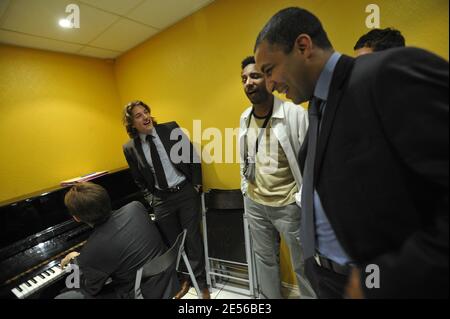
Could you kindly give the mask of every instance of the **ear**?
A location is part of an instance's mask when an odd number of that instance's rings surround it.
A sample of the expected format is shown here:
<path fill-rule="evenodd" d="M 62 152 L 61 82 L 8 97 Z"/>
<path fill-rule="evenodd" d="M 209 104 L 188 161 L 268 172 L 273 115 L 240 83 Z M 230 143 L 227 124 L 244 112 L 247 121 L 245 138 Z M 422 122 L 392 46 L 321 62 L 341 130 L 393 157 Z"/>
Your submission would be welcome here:
<path fill-rule="evenodd" d="M 77 216 L 72 216 L 75 221 L 79 223 L 82 222 Z"/>
<path fill-rule="evenodd" d="M 306 34 L 301 34 L 296 38 L 294 46 L 294 50 L 303 55 L 305 55 L 305 57 L 309 57 L 311 53 L 312 47 L 312 40 L 310 36 Z"/>

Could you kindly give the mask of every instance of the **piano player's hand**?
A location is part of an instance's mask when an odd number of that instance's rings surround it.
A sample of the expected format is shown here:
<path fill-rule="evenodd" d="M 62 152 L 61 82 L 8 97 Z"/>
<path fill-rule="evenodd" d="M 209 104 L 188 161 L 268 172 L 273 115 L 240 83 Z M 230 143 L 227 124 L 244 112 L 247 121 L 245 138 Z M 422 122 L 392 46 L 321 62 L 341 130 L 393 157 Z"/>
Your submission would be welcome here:
<path fill-rule="evenodd" d="M 70 263 L 71 260 L 79 255 L 79 253 L 74 251 L 66 255 L 61 261 L 61 268 L 64 269 L 67 264 Z"/>

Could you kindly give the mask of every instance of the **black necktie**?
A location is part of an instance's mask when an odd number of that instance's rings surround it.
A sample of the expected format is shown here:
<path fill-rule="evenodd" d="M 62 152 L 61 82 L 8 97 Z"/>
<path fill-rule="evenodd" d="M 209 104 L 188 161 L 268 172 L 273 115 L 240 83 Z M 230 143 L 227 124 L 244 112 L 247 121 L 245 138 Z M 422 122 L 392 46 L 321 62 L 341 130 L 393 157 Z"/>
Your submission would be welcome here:
<path fill-rule="evenodd" d="M 302 222 L 301 226 L 303 242 L 303 254 L 305 260 L 313 256 L 315 252 L 315 234 L 314 211 L 314 167 L 318 137 L 320 116 L 320 106 L 323 101 L 315 97 L 314 96 L 311 100 L 308 111 L 309 118 L 308 141 L 307 155 L 304 169 L 301 201 L 302 209 Z"/>
<path fill-rule="evenodd" d="M 150 146 L 150 150 L 151 158 L 156 177 L 159 187 L 163 190 L 168 188 L 168 184 L 167 181 L 161 161 L 161 160 L 154 142 L 153 140 L 154 136 L 148 134 L 146 138 Z"/>

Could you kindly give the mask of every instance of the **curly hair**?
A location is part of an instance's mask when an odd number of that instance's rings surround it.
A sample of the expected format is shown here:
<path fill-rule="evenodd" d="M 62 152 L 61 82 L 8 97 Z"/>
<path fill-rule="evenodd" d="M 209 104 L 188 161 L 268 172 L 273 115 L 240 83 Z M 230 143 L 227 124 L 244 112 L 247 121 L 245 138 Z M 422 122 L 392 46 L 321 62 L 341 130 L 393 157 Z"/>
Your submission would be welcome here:
<path fill-rule="evenodd" d="M 256 64 L 254 56 L 249 56 L 245 58 L 241 63 L 241 69 L 243 70 L 247 65 L 252 64 Z"/>
<path fill-rule="evenodd" d="M 145 108 L 150 114 L 151 112 L 150 107 L 146 104 L 143 102 L 139 100 L 135 100 L 130 102 L 124 107 L 122 120 L 128 134 L 130 138 L 134 138 L 138 136 L 138 131 L 133 127 L 133 123 L 134 119 L 133 120 L 132 110 L 137 106 L 141 106 Z M 150 117 L 153 123 L 153 125 L 157 125 L 156 119 L 154 117 Z"/>

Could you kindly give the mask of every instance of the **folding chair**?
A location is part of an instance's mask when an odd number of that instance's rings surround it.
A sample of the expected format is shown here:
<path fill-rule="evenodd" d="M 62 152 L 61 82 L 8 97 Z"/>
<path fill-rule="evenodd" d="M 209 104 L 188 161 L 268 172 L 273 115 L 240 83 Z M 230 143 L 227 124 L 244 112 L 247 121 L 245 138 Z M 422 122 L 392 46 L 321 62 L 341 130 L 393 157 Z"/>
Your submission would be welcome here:
<path fill-rule="evenodd" d="M 185 228 L 178 236 L 175 242 L 170 249 L 163 254 L 147 262 L 144 266 L 137 270 L 134 290 L 136 299 L 142 299 L 144 298 L 141 291 L 141 285 L 142 281 L 148 278 L 162 273 L 171 267 L 174 267 L 177 271 L 181 257 L 182 257 L 188 270 L 190 278 L 193 284 L 199 298 L 202 296 L 199 287 L 184 249 L 184 244 L 187 230 Z"/>
<path fill-rule="evenodd" d="M 249 295 L 251 298 L 255 298 L 258 288 L 252 245 L 252 240 L 250 235 L 248 222 L 245 214 L 243 197 L 240 189 L 230 190 L 211 189 L 206 193 L 202 193 L 202 212 L 203 234 L 206 266 L 207 282 L 210 287 L 216 287 L 216 278 L 220 279 L 225 278 L 225 280 L 230 279 L 248 285 L 248 289 L 245 294 Z M 241 272 L 231 271 L 232 269 L 246 267 L 248 278 L 241 277 Z M 233 236 L 233 240 L 220 240 L 224 234 L 223 238 Z M 226 269 L 230 271 L 223 272 L 222 269 Z"/>

